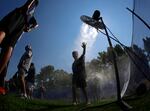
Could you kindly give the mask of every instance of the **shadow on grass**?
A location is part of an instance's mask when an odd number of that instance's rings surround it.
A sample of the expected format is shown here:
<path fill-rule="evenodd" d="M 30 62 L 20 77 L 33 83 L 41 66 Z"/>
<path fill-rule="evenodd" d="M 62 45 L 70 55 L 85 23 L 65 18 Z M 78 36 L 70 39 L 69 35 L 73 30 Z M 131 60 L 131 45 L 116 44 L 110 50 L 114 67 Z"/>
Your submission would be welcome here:
<path fill-rule="evenodd" d="M 45 105 L 40 108 L 36 109 L 30 108 L 26 108 L 25 111 L 51 111 L 51 110 L 65 108 L 72 107 L 72 105 Z M 32 105 L 34 105 L 33 103 Z"/>
<path fill-rule="evenodd" d="M 81 109 L 78 111 L 86 111 L 88 109 L 90 111 L 90 109 L 100 108 L 109 106 L 117 102 L 115 100 L 114 102 L 108 103 L 103 104 L 95 106 L 88 106 Z"/>
<path fill-rule="evenodd" d="M 69 104 L 63 105 L 49 104 L 43 104 L 41 108 L 35 109 L 31 108 L 27 108 L 23 111 L 56 111 L 54 110 L 63 111 L 61 110 L 66 111 L 80 111 L 80 110 L 85 108 L 88 106 L 85 104 L 81 104 L 74 106 L 76 105 Z M 37 104 L 42 105 L 38 103 L 39 104 L 34 103 L 32 103 L 32 107 L 33 106 L 35 105 L 36 106 L 39 105 Z"/>
<path fill-rule="evenodd" d="M 102 101 L 101 104 L 97 104 L 97 105 L 93 103 L 94 104 L 88 105 L 83 104 L 77 105 L 75 106 L 70 103 L 61 101 L 50 101 L 36 100 L 23 100 L 12 95 L 8 95 L 4 96 L 0 96 L 0 111 L 121 111 L 120 107 L 118 106 L 116 101 L 110 101 L 103 103 Z M 144 102 L 149 102 L 149 99 L 148 99 L 150 96 L 149 94 L 141 97 L 133 97 L 133 96 L 125 98 L 124 100 L 128 102 L 129 102 L 129 104 L 133 105 L 134 109 L 131 111 L 137 111 L 137 110 L 141 111 L 140 109 L 143 111 L 147 111 L 148 110 L 143 110 L 143 108 L 140 108 L 141 107 L 147 107 L 144 109 L 147 109 L 150 107 L 144 105 L 146 103 Z M 145 103 L 144 104 L 140 104 L 143 103 Z M 147 103 L 146 105 L 148 105 Z M 135 108 L 136 110 L 134 110 Z"/>
<path fill-rule="evenodd" d="M 128 110 L 121 110 L 120 106 L 118 105 L 117 101 L 113 101 L 113 102 L 101 104 L 102 105 L 93 106 L 89 106 L 79 110 L 82 111 L 92 111 L 90 110 L 94 111 L 92 110 L 97 111 L 105 111 L 107 109 L 112 109 L 113 108 L 118 110 L 116 111 L 126 111 Z M 145 97 L 143 96 L 128 96 L 130 97 L 123 98 L 123 100 L 128 102 L 131 103 L 139 100 Z M 127 111 L 139 111 L 138 109 L 133 108 L 131 109 Z M 113 111 L 115 110 L 110 110 Z"/>

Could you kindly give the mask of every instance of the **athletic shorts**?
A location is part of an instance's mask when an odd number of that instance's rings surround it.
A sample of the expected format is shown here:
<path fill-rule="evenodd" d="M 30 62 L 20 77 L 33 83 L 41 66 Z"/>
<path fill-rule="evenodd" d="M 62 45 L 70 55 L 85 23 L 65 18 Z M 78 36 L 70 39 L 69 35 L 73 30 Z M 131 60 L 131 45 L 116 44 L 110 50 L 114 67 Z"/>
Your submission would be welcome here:
<path fill-rule="evenodd" d="M 21 76 L 25 77 L 26 72 L 27 71 L 22 68 L 19 68 L 18 71 L 18 76 L 20 76 L 23 77 Z"/>
<path fill-rule="evenodd" d="M 85 88 L 87 86 L 86 79 L 84 78 L 77 77 L 73 77 L 72 80 L 72 85 L 78 88 Z"/>

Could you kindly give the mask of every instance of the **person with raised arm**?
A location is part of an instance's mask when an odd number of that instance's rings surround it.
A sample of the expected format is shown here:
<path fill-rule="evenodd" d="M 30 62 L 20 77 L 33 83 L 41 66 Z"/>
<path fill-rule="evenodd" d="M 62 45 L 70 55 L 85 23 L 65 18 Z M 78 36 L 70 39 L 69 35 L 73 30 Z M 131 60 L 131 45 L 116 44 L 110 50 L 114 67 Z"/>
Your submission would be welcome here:
<path fill-rule="evenodd" d="M 83 42 L 82 44 L 83 52 L 81 56 L 79 58 L 78 55 L 78 51 L 74 51 L 73 50 L 72 55 L 74 59 L 74 61 L 72 65 L 72 70 L 73 74 L 72 79 L 72 87 L 73 101 L 73 105 L 74 105 L 78 104 L 77 95 L 77 88 L 80 88 L 82 90 L 84 97 L 86 101 L 86 104 L 89 104 L 89 100 L 88 99 L 86 87 L 87 87 L 86 78 L 85 62 L 86 45 L 86 43 Z"/>

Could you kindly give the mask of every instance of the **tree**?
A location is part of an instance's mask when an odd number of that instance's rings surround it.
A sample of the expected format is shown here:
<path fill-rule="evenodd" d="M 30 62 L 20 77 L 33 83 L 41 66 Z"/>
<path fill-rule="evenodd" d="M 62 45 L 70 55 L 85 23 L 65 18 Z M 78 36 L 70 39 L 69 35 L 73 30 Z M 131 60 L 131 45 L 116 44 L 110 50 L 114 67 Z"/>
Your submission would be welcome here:
<path fill-rule="evenodd" d="M 71 74 L 69 74 L 65 71 L 61 69 L 62 70 L 55 70 L 54 74 L 55 72 L 54 82 L 55 80 L 55 87 L 70 87 L 71 86 L 71 82 L 72 78 L 71 80 Z"/>
<path fill-rule="evenodd" d="M 51 77 L 54 72 L 54 66 L 50 65 L 46 66 L 42 68 L 41 69 L 40 73 L 41 79 L 44 81 L 48 81 L 46 80 L 51 79 Z"/>
<path fill-rule="evenodd" d="M 39 85 L 40 87 L 41 81 L 43 81 L 45 86 L 48 87 L 48 83 L 51 79 L 52 81 L 52 79 L 54 72 L 54 66 L 50 65 L 49 65 L 42 67 L 39 74 L 37 74 L 35 78 L 37 79 L 35 80 L 38 88 Z"/>
<path fill-rule="evenodd" d="M 150 61 L 150 37 L 146 37 L 145 40 L 143 37 L 144 48 L 147 53 L 147 56 Z"/>
<path fill-rule="evenodd" d="M 85 66 L 88 68 L 86 68 L 90 74 L 91 73 L 94 71 L 95 72 L 96 71 L 97 73 L 100 68 L 100 64 L 98 60 L 99 59 L 93 59 Z"/>
<path fill-rule="evenodd" d="M 124 51 L 119 44 L 116 44 L 114 48 L 115 52 L 116 52 L 117 56 L 122 56 L 125 52 Z"/>
<path fill-rule="evenodd" d="M 104 52 L 100 52 L 99 51 L 98 56 L 97 58 L 101 65 L 102 64 L 106 64 L 107 60 L 107 52 L 103 51 Z"/>

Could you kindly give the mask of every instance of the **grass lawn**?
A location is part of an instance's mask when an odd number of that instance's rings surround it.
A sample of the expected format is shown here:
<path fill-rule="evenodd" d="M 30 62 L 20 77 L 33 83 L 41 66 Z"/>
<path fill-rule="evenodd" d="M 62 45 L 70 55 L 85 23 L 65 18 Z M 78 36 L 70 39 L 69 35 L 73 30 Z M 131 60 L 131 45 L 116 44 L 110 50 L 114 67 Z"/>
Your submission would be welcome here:
<path fill-rule="evenodd" d="M 111 100 L 104 100 L 100 102 L 91 103 L 91 105 L 79 104 L 81 105 L 73 106 L 70 102 L 66 102 L 58 100 L 45 100 L 33 99 L 35 100 L 22 99 L 11 94 L 11 95 L 0 96 L 0 111 L 121 111 L 116 102 L 114 102 Z M 140 97 L 133 97 L 125 98 L 125 101 L 133 107 L 134 108 L 130 111 L 150 111 L 150 93 L 148 93 Z"/>

